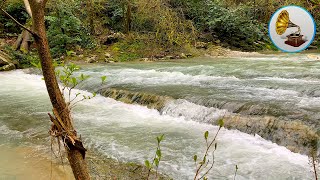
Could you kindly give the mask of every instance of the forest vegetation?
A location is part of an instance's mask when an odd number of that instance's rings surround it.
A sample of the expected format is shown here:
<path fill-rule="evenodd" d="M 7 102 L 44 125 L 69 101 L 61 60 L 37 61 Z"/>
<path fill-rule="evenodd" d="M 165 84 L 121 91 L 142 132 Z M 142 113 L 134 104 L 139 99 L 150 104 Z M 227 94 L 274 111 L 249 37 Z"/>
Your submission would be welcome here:
<path fill-rule="evenodd" d="M 277 50 L 270 41 L 267 28 L 269 19 L 276 10 L 282 6 L 293 4 L 304 7 L 311 12 L 318 24 L 320 23 L 320 1 L 316 0 L 309 1 L 295 0 L 282 1 L 278 0 L 158 0 L 151 1 L 147 0 L 88 0 L 84 1 L 76 0 L 69 1 L 56 0 L 47 2 L 46 11 L 46 22 L 47 34 L 52 55 L 55 60 L 62 60 L 66 58 L 77 59 L 93 55 L 98 60 L 104 59 L 105 52 L 109 52 L 107 58 L 112 55 L 111 61 L 127 61 L 144 58 L 180 58 L 202 55 L 207 51 L 211 51 L 219 47 L 243 51 L 258 51 Z M 22 66 L 30 66 L 33 62 L 37 63 L 39 59 L 35 55 L 32 37 L 25 37 L 27 33 L 23 34 L 22 29 L 1 12 L 0 17 L 0 35 L 2 39 L 2 47 L 19 61 Z M 31 18 L 24 6 L 23 1 L 17 0 L 6 0 L 1 5 L 4 9 L 21 23 L 31 28 Z M 315 49 L 320 47 L 319 38 L 319 32 L 311 48 Z M 24 40 L 18 46 L 19 36 L 21 42 L 21 35 Z M 316 26 L 320 32 L 320 26 Z"/>

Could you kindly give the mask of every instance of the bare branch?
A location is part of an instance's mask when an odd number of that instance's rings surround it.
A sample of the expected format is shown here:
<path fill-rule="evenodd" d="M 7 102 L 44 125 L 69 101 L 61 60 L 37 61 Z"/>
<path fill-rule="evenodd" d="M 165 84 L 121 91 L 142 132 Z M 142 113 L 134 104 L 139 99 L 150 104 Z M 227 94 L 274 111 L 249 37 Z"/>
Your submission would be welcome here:
<path fill-rule="evenodd" d="M 33 35 L 33 36 L 38 37 L 37 33 L 34 32 L 26 27 L 20 23 L 13 17 L 7 12 L 3 9 L 1 7 L 0 9 L 4 14 L 10 18 L 18 25 L 22 28 L 24 29 Z"/>

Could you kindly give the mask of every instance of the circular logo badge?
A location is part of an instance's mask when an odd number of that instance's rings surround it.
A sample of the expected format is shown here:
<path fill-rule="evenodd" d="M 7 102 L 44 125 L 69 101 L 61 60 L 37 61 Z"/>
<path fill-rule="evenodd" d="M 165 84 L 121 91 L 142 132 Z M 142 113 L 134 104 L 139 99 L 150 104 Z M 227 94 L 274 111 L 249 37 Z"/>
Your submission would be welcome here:
<path fill-rule="evenodd" d="M 291 53 L 298 52 L 302 51 L 309 47 L 315 37 L 316 33 L 316 25 L 314 20 L 311 14 L 305 9 L 301 7 L 297 6 L 286 6 L 279 9 L 273 14 L 269 23 L 269 35 L 273 43 L 276 47 L 282 51 Z"/>

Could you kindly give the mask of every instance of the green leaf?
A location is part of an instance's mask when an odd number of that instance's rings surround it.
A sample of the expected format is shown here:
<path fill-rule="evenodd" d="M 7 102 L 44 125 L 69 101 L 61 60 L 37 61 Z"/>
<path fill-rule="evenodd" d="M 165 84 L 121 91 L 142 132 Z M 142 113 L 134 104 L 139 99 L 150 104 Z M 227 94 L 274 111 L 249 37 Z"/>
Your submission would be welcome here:
<path fill-rule="evenodd" d="M 209 133 L 207 130 L 204 134 L 204 137 L 207 141 Z"/>
<path fill-rule="evenodd" d="M 75 54 L 75 52 L 71 50 L 70 51 L 66 51 L 67 56 L 71 56 L 71 55 Z"/>
<path fill-rule="evenodd" d="M 102 76 L 101 79 L 102 83 L 104 83 L 106 81 L 107 77 L 106 76 Z"/>
<path fill-rule="evenodd" d="M 82 81 L 85 80 L 84 74 L 81 74 L 80 77 L 81 82 Z"/>
<path fill-rule="evenodd" d="M 163 133 L 160 137 L 160 141 L 164 140 L 164 135 Z"/>
<path fill-rule="evenodd" d="M 206 155 L 203 159 L 202 163 L 205 164 L 206 162 Z"/>
<path fill-rule="evenodd" d="M 164 138 L 164 134 L 162 134 L 162 135 L 157 137 L 157 141 L 159 145 L 160 143 Z"/>
<path fill-rule="evenodd" d="M 63 75 L 62 75 L 58 78 L 62 81 L 64 81 L 66 77 Z"/>
<path fill-rule="evenodd" d="M 95 91 L 93 94 L 93 96 L 94 98 L 97 94 Z"/>
<path fill-rule="evenodd" d="M 159 165 L 159 160 L 160 159 L 156 158 L 154 160 L 156 166 L 158 167 Z"/>
<path fill-rule="evenodd" d="M 72 82 L 74 86 L 77 85 L 77 80 L 74 76 L 72 79 Z"/>
<path fill-rule="evenodd" d="M 159 148 L 156 152 L 156 154 L 159 158 L 160 159 L 162 154 L 160 149 Z"/>
<path fill-rule="evenodd" d="M 222 127 L 224 126 L 224 120 L 223 119 L 219 119 L 218 124 L 221 128 Z"/>
<path fill-rule="evenodd" d="M 83 81 L 89 78 L 91 76 L 87 75 L 81 74 L 79 78 L 82 82 Z"/>
<path fill-rule="evenodd" d="M 145 160 L 145 166 L 149 169 L 151 169 L 151 165 L 149 161 L 147 160 Z"/>
<path fill-rule="evenodd" d="M 61 71 L 60 70 L 56 70 L 55 72 L 56 76 L 58 76 L 59 78 Z"/>
<path fill-rule="evenodd" d="M 41 63 L 40 62 L 36 63 L 34 62 L 30 62 L 33 66 L 39 69 L 41 69 Z"/>
<path fill-rule="evenodd" d="M 197 155 L 194 155 L 193 158 L 194 162 L 198 161 L 197 160 Z"/>

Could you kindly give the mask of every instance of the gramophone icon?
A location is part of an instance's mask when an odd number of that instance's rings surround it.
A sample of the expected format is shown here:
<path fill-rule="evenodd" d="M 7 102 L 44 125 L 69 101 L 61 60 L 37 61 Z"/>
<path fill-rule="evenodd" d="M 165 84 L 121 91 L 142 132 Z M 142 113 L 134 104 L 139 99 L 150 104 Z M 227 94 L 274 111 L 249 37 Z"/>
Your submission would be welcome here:
<path fill-rule="evenodd" d="M 276 22 L 276 31 L 278 35 L 283 35 L 286 31 L 288 28 L 292 28 L 294 27 L 299 29 L 295 32 L 290 34 L 291 35 L 286 36 L 287 38 L 287 40 L 285 42 L 285 44 L 295 47 L 299 47 L 300 46 L 306 42 L 303 38 L 303 35 L 299 34 L 301 33 L 301 27 L 291 22 L 289 18 L 289 14 L 287 10 L 283 10 L 279 15 Z"/>

